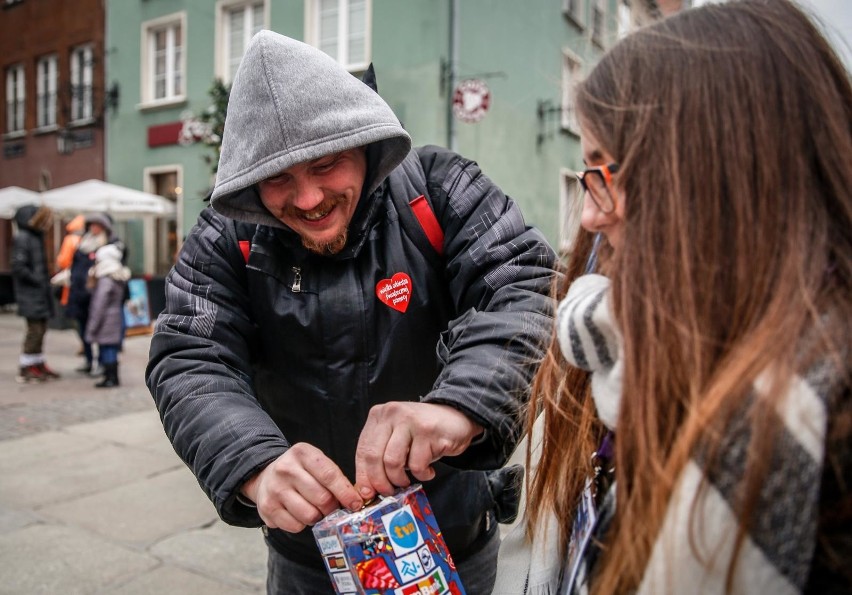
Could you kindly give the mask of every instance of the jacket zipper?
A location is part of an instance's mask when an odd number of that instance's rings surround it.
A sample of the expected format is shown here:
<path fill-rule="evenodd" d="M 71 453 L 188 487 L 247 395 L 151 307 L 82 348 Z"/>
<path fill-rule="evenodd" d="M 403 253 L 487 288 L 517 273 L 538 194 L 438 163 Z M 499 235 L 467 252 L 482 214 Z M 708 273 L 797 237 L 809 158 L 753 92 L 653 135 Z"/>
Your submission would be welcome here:
<path fill-rule="evenodd" d="M 290 290 L 294 293 L 301 293 L 301 267 L 291 267 L 294 274 L 294 279 L 293 283 Z"/>

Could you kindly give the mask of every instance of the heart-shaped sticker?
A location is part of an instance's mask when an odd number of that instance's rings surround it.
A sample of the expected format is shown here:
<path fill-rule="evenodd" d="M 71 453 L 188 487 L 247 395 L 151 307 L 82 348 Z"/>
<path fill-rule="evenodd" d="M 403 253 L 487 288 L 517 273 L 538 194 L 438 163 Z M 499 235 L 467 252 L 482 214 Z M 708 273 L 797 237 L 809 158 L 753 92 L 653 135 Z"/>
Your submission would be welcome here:
<path fill-rule="evenodd" d="M 376 294 L 379 299 L 388 306 L 400 312 L 405 312 L 409 304 L 412 293 L 412 284 L 409 275 L 403 272 L 395 273 L 390 279 L 383 279 L 376 284 Z"/>

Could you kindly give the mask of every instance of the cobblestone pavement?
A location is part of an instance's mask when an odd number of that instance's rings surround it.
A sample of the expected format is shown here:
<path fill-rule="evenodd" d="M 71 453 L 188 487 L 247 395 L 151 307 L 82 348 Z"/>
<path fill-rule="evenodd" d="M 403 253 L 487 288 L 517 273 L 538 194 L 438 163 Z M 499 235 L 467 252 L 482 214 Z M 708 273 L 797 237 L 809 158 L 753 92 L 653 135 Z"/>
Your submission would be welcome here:
<path fill-rule="evenodd" d="M 74 329 L 49 329 L 45 341 L 45 353 L 48 365 L 62 375 L 60 379 L 38 384 L 18 384 L 15 379 L 18 368 L 18 361 L 26 325 L 24 319 L 9 311 L 2 311 L 0 315 L 0 362 L 4 362 L 0 367 L 0 440 L 18 438 L 45 431 L 58 429 L 71 424 L 100 420 L 125 414 L 153 409 L 153 402 L 144 382 L 144 373 L 150 341 L 150 334 L 131 336 L 126 339 L 120 358 L 120 373 L 121 386 L 110 389 L 97 389 L 93 386 L 98 380 L 74 371 L 84 360 L 76 354 L 81 344 Z"/>

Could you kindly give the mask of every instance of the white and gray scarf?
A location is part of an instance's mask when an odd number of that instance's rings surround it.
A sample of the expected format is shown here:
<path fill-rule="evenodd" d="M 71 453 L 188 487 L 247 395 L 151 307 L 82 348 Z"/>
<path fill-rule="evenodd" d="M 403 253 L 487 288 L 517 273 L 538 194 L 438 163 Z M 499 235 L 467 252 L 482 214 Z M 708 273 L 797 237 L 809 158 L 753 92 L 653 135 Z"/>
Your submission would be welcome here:
<path fill-rule="evenodd" d="M 829 403 L 839 390 L 837 369 L 822 364 L 794 378 L 777 408 L 780 431 L 773 450 L 773 462 L 754 514 L 753 524 L 738 552 L 730 591 L 725 590 L 727 575 L 738 528 L 739 489 L 744 475 L 751 428 L 745 415 L 739 416 L 728 426 L 720 448 L 721 463 L 708 472 L 708 462 L 700 448 L 683 469 L 669 503 L 669 507 L 638 590 L 642 594 L 677 593 L 766 593 L 781 594 L 801 592 L 807 582 L 816 546 L 820 491 Z M 590 273 L 575 280 L 557 311 L 557 334 L 563 354 L 571 364 L 592 372 L 592 392 L 598 415 L 607 427 L 616 430 L 622 389 L 622 341 L 611 312 L 608 278 Z M 523 543 L 520 532 L 507 538 L 507 548 L 501 548 L 496 593 L 554 594 L 560 592 L 587 593 L 592 555 L 581 571 L 576 584 L 560 586 L 561 568 L 553 555 L 542 556 L 541 552 L 557 550 L 556 531 L 547 531 L 547 542 Z M 758 379 L 744 409 L 764 392 L 771 378 L 766 373 Z"/>

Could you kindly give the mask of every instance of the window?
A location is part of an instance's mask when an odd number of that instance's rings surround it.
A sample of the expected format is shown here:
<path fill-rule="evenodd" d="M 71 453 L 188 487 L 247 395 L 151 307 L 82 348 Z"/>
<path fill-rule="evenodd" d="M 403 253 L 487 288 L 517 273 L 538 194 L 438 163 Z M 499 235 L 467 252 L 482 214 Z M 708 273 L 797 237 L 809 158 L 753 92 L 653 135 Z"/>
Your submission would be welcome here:
<path fill-rule="evenodd" d="M 575 108 L 574 89 L 580 79 L 582 71 L 582 64 L 579 58 L 566 49 L 562 51 L 563 53 L 561 114 L 562 118 L 561 124 L 562 128 L 579 135 L 579 127 L 577 121 Z"/>
<path fill-rule="evenodd" d="M 604 48 L 606 37 L 606 17 L 604 0 L 594 0 L 592 11 L 591 34 L 592 42 L 601 48 Z"/>
<path fill-rule="evenodd" d="M 91 120 L 93 116 L 92 94 L 93 76 L 93 53 L 91 44 L 74 48 L 71 53 L 70 60 L 71 118 L 71 122 L 79 122 Z"/>
<path fill-rule="evenodd" d="M 629 33 L 633 26 L 633 13 L 627 0 L 619 0 L 618 7 L 618 13 L 617 17 L 618 21 L 618 38 L 620 39 Z"/>
<path fill-rule="evenodd" d="M 217 76 L 227 83 L 232 81 L 241 60 L 252 37 L 266 26 L 265 21 L 265 3 L 261 1 L 244 1 L 222 0 L 217 6 L 219 28 L 217 32 L 218 40 L 216 44 L 219 54 L 217 58 Z"/>
<path fill-rule="evenodd" d="M 181 214 L 183 189 L 182 191 L 183 169 L 181 165 L 164 165 L 144 168 L 143 172 L 144 180 L 144 190 L 161 196 L 176 203 L 178 219 L 170 219 L 164 218 L 144 223 L 147 229 L 146 233 L 155 249 L 147 251 L 145 255 L 144 270 L 153 270 L 156 275 L 165 275 L 174 263 L 175 256 L 179 248 L 177 229 L 182 225 Z"/>
<path fill-rule="evenodd" d="M 56 54 L 40 58 L 37 64 L 37 108 L 36 112 L 37 120 L 36 126 L 40 128 L 50 127 L 56 125 L 57 90 L 57 66 L 58 62 Z"/>
<path fill-rule="evenodd" d="M 577 27 L 581 29 L 585 27 L 585 5 L 589 0 L 563 0 L 563 14 L 574 23 Z"/>
<path fill-rule="evenodd" d="M 10 67 L 6 71 L 6 132 L 8 133 L 24 131 L 25 126 L 24 122 L 25 112 L 25 87 L 24 70 L 23 65 L 18 64 Z"/>
<path fill-rule="evenodd" d="M 370 0 L 307 0 L 308 4 L 306 11 L 308 22 L 306 27 L 308 41 L 335 59 L 351 71 L 365 70 L 370 62 Z"/>
<path fill-rule="evenodd" d="M 184 100 L 185 68 L 184 41 L 185 27 L 185 12 L 143 23 L 142 103 L 171 103 Z"/>
<path fill-rule="evenodd" d="M 559 237 L 559 247 L 561 255 L 567 255 L 574 242 L 579 229 L 582 212 L 583 200 L 582 188 L 579 183 L 574 172 L 563 168 L 560 172 Z"/>

